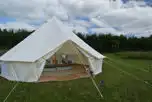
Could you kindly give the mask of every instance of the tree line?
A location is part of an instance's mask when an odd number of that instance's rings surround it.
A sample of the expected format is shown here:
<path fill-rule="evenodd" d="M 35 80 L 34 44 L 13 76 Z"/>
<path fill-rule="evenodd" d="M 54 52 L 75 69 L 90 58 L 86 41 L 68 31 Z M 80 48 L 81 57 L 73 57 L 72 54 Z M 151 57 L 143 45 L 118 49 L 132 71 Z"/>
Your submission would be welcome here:
<path fill-rule="evenodd" d="M 127 37 L 123 35 L 118 36 L 110 34 L 88 34 L 76 33 L 79 37 L 92 47 L 99 52 L 110 52 L 127 51 L 148 51 L 152 50 L 152 35 L 148 37 L 140 37 L 140 38 L 133 36 L 135 37 Z M 17 44 L 28 36 L 35 31 L 30 31 L 22 30 L 20 29 L 16 31 L 12 30 L 5 30 L 7 29 L 1 30 L 0 28 L 0 48 L 10 49 L 11 48 Z M 39 39 L 41 39 L 40 37 Z"/>
<path fill-rule="evenodd" d="M 31 34 L 33 31 L 27 31 L 23 29 L 15 30 L 17 31 L 13 30 L 9 30 L 3 29 L 5 30 L 0 29 L 0 48 L 3 49 L 4 48 L 5 49 L 9 49 L 16 45 L 17 44 Z"/>

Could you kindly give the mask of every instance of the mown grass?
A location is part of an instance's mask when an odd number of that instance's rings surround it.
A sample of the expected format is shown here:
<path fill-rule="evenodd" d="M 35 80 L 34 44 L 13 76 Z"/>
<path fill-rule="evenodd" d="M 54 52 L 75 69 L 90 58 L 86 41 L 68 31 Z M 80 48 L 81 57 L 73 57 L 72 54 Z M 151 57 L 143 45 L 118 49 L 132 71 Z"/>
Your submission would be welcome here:
<path fill-rule="evenodd" d="M 152 52 L 148 52 L 136 51 L 127 51 L 129 52 L 124 52 L 114 53 L 117 55 L 121 57 L 122 58 L 135 59 L 141 59 L 148 60 L 152 60 Z"/>
<path fill-rule="evenodd" d="M 152 81 L 152 72 L 147 69 L 149 69 L 149 65 L 148 64 L 152 63 L 152 60 L 145 60 L 141 59 L 137 60 L 133 59 L 124 59 L 121 57 L 115 54 L 105 54 L 108 58 L 104 60 L 103 67 L 103 72 L 100 74 L 96 76 L 96 81 L 104 97 L 104 99 L 100 99 L 99 95 L 89 78 L 84 79 L 80 79 L 71 81 L 59 82 L 36 83 L 20 83 L 8 99 L 7 102 L 94 102 L 146 102 L 152 102 L 152 85 L 151 87 Z M 8 81 L 2 78 L 0 80 L 0 102 L 3 102 L 4 99 L 7 95 L 11 89 L 16 83 L 17 82 L 14 82 Z M 103 85 L 99 85 L 99 83 L 102 79 L 105 83 Z M 148 84 L 143 82 L 147 81 L 149 83 Z"/>

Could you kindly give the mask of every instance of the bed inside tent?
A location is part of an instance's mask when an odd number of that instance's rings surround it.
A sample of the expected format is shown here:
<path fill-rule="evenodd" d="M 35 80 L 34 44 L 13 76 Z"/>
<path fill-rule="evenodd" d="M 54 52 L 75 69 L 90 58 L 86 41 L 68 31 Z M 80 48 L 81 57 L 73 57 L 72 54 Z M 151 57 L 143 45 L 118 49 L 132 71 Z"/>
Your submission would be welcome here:
<path fill-rule="evenodd" d="M 77 47 L 72 41 L 66 41 L 51 57 L 47 58 L 43 71 L 39 79 L 40 82 L 49 81 L 60 81 L 71 80 L 81 78 L 87 77 L 89 76 L 87 71 L 85 70 L 89 68 L 88 58 L 82 53 L 81 52 Z"/>

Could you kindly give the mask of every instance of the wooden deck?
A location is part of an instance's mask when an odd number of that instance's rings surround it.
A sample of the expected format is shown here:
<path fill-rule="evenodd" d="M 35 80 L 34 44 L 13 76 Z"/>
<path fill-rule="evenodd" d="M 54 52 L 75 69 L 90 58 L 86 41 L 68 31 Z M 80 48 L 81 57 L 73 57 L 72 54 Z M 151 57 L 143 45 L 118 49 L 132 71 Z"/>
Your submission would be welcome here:
<path fill-rule="evenodd" d="M 88 75 L 86 71 L 85 70 L 83 65 L 75 65 L 77 64 L 69 66 L 73 68 L 69 70 L 52 71 L 43 71 L 43 72 L 39 80 L 39 82 L 54 81 L 61 81 L 72 80 L 80 78 L 88 77 Z"/>

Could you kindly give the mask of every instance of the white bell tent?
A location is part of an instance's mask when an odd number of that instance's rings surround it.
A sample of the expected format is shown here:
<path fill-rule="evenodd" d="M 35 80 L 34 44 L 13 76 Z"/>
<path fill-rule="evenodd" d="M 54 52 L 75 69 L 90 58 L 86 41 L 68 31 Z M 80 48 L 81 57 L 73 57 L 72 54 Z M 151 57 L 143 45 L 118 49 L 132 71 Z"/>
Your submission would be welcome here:
<path fill-rule="evenodd" d="M 83 70 L 84 74 L 86 72 L 86 68 L 90 69 L 93 73 L 95 75 L 99 74 L 102 70 L 102 64 L 104 56 L 99 53 L 92 48 L 88 45 L 75 34 L 72 31 L 69 27 L 65 25 L 59 20 L 55 17 L 53 17 L 53 18 L 49 20 L 34 32 L 18 44 L 3 55 L 0 58 L 2 62 L 1 67 L 1 76 L 9 80 L 25 82 L 36 82 L 40 81 L 41 76 L 46 75 L 45 70 L 49 76 L 53 75 L 58 74 L 63 77 L 62 74 L 63 72 L 65 77 L 67 75 L 70 73 L 73 74 L 72 72 L 78 73 Z M 54 55 L 55 57 L 55 61 L 56 61 L 54 65 L 49 64 L 50 68 L 46 68 L 47 64 L 45 63 L 54 63 L 50 61 L 52 60 L 51 59 Z M 62 56 L 64 55 L 68 56 L 68 62 L 63 64 L 62 60 Z M 77 70 L 78 67 L 75 67 L 75 70 L 71 71 L 73 67 L 70 67 L 74 65 L 77 66 L 82 66 L 78 68 L 81 70 Z M 84 77 L 82 74 L 79 74 L 79 78 Z M 63 68 L 64 70 L 61 69 Z"/>

